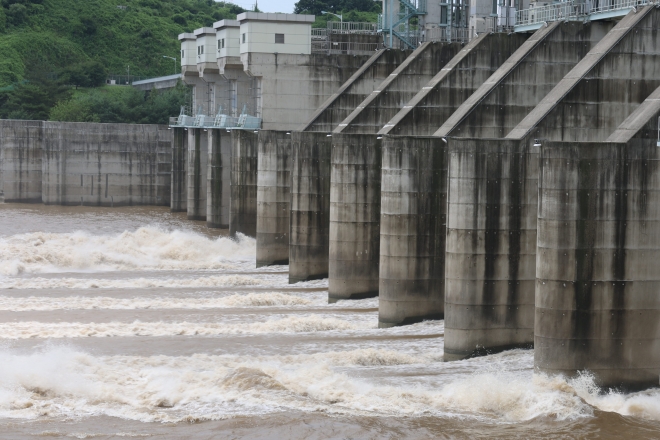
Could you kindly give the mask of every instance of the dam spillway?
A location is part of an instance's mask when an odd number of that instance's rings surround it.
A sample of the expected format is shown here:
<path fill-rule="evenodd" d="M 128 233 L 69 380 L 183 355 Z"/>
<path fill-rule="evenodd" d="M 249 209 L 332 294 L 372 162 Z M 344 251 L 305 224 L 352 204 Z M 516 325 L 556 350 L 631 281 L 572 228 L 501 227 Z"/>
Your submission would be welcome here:
<path fill-rule="evenodd" d="M 0 180 L 5 201 L 100 205 L 165 204 L 213 227 L 257 238 L 257 266 L 288 264 L 290 283 L 328 277 L 328 301 L 378 296 L 380 327 L 406 325 L 424 320 L 445 319 L 444 360 L 462 359 L 518 347 L 534 347 L 536 366 L 542 371 L 572 375 L 585 369 L 593 372 L 602 386 L 642 387 L 656 384 L 660 373 L 660 330 L 657 326 L 655 198 L 660 79 L 660 9 L 649 3 L 617 21 L 553 21 L 530 34 L 484 33 L 464 44 L 454 41 L 425 43 L 412 50 L 380 49 L 378 53 L 285 55 L 243 57 L 241 63 L 263 94 L 248 97 L 249 87 L 233 87 L 239 98 L 262 106 L 263 127 L 220 127 L 213 124 L 126 127 L 46 122 L 2 121 Z M 183 74 L 193 85 L 215 78 L 216 89 L 231 87 L 235 72 L 212 74 L 207 65 L 202 70 L 192 67 Z M 299 87 L 285 86 L 287 103 L 278 97 L 276 83 L 285 75 L 300 75 Z M 238 66 L 239 61 L 226 59 L 221 67 Z"/>

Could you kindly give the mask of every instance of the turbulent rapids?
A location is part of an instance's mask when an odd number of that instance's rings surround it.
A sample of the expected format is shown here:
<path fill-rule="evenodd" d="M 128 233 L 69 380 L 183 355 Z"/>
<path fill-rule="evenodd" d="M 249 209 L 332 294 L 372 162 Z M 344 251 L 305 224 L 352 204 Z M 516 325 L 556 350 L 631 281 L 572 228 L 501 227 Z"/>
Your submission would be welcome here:
<path fill-rule="evenodd" d="M 94 219 L 107 211 L 91 211 L 82 219 L 72 215 L 68 228 L 59 223 L 58 230 L 33 231 L 35 227 L 48 227 L 49 212 L 46 206 L 36 213 L 31 223 L 0 230 L 0 429 L 21 436 L 41 435 L 89 437 L 99 435 L 135 436 L 167 434 L 192 438 L 239 431 L 246 437 L 264 437 L 266 431 L 279 438 L 324 438 L 325 428 L 335 437 L 380 438 L 381 429 L 423 439 L 445 432 L 468 437 L 550 436 L 560 434 L 586 436 L 620 423 L 646 434 L 660 429 L 660 391 L 654 390 L 629 394 L 597 388 L 588 372 L 575 379 L 550 378 L 533 372 L 533 351 L 517 350 L 456 362 L 442 362 L 444 322 L 434 321 L 387 329 L 377 329 L 377 298 L 327 304 L 327 280 L 288 285 L 285 267 L 254 269 L 255 240 L 205 236 L 188 228 L 173 216 L 148 227 L 151 211 L 130 210 L 112 231 L 94 232 Z M 0 221 L 22 216 L 19 208 L 0 204 Z"/>

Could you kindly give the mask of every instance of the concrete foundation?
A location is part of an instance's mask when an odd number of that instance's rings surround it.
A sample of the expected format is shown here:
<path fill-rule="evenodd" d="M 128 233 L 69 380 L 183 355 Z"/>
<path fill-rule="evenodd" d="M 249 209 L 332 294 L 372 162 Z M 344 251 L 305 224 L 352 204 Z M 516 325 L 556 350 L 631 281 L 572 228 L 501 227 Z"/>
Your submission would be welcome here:
<path fill-rule="evenodd" d="M 323 133 L 303 132 L 292 132 L 291 209 L 290 228 L 289 281 L 291 283 L 328 277 L 330 194 L 330 163 L 332 138 Z"/>
<path fill-rule="evenodd" d="M 256 239 L 257 243 L 256 263 L 257 267 L 289 264 L 289 239 L 291 199 L 290 193 L 291 181 L 291 133 L 265 130 L 259 132 L 258 147 L 257 211 Z"/>
<path fill-rule="evenodd" d="M 223 129 L 209 129 L 208 134 L 207 209 L 206 207 L 207 217 L 206 215 L 207 226 L 213 228 L 229 228 L 230 218 L 229 214 L 230 202 L 231 151 L 232 147 L 231 134 Z"/>
<path fill-rule="evenodd" d="M 196 129 L 190 128 L 188 131 L 188 143 L 187 176 L 188 186 L 187 215 L 188 219 L 206 221 L 207 195 L 208 146 L 208 132 L 201 129 Z"/>
<path fill-rule="evenodd" d="M 188 148 L 188 133 L 183 127 L 172 129 L 173 136 L 172 147 L 172 158 L 171 195 L 170 208 L 172 212 L 187 212 L 187 181 L 186 177 Z"/>
<path fill-rule="evenodd" d="M 233 130 L 231 134 L 231 193 L 229 215 L 229 227 L 230 235 L 234 236 L 239 233 L 252 237 L 256 237 L 257 210 L 257 169 L 258 147 L 258 134 L 251 131 Z"/>
<path fill-rule="evenodd" d="M 42 156 L 43 122 L 39 121 L 0 120 L 0 139 L 2 143 L 0 150 L 0 199 L 4 197 L 4 202 L 23 203 L 42 203 Z"/>
<path fill-rule="evenodd" d="M 106 206 L 137 205 L 170 205 L 172 145 L 172 133 L 166 126 L 127 124 L 105 124 L 44 122 L 43 141 L 42 201 L 46 204 Z"/>
<path fill-rule="evenodd" d="M 373 135 L 345 135 L 337 134 L 332 136 L 330 203 L 329 258 L 329 301 L 333 302 L 342 299 L 356 299 L 377 296 L 379 284 L 381 178 L 381 141 Z"/>
<path fill-rule="evenodd" d="M 440 138 L 414 137 L 386 137 L 383 146 L 382 159 L 380 249 L 379 326 L 384 327 L 413 323 L 428 319 L 441 319 L 444 315 L 445 285 L 444 281 L 447 177 L 447 145 Z"/>
<path fill-rule="evenodd" d="M 446 252 L 445 329 L 444 360 L 452 360 L 486 354 L 516 347 L 531 347 L 534 339 L 534 303 L 538 161 L 538 148 L 519 141 L 488 139 L 469 140 L 449 139 L 449 191 Z"/>

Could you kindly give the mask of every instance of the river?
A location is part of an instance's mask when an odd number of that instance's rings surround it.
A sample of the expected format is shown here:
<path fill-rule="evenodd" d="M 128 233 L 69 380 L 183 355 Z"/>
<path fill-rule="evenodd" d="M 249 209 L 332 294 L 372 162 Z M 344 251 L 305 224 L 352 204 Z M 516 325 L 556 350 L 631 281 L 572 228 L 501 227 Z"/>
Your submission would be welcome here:
<path fill-rule="evenodd" d="M 588 372 L 574 380 L 534 374 L 532 350 L 517 350 L 456 362 L 443 362 L 443 320 L 389 329 L 377 329 L 377 298 L 327 304 L 327 280 L 289 285 L 286 265 L 255 269 L 255 240 L 245 236 L 231 241 L 224 230 L 208 230 L 202 222 L 187 221 L 185 215 L 156 207 L 103 208 L 0 204 L 0 438 L 251 438 L 280 439 L 579 438 L 660 438 L 660 389 L 627 394 L 597 388 Z"/>

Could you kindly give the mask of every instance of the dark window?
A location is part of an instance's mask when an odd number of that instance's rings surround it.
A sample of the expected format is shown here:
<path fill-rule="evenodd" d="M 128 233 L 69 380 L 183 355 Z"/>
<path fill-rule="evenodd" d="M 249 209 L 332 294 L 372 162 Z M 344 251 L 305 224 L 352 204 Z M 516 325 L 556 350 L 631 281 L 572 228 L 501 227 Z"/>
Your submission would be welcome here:
<path fill-rule="evenodd" d="M 246 41 L 246 35 L 244 32 L 242 35 L 242 43 L 245 43 Z"/>
<path fill-rule="evenodd" d="M 284 34 L 275 34 L 275 43 L 278 44 L 284 44 Z"/>
<path fill-rule="evenodd" d="M 448 5 L 444 4 L 440 4 L 440 24 L 443 25 L 447 25 L 448 17 L 447 18 Z"/>
<path fill-rule="evenodd" d="M 492 15 L 497 15 L 497 12 L 498 0 L 492 0 Z"/>
<path fill-rule="evenodd" d="M 217 40 L 217 48 L 220 49 L 221 49 L 221 40 Z"/>
<path fill-rule="evenodd" d="M 222 41 L 222 48 L 225 48 L 225 39 L 224 38 L 220 41 Z"/>
<path fill-rule="evenodd" d="M 183 60 L 184 56 L 184 50 L 181 50 L 181 57 Z"/>

